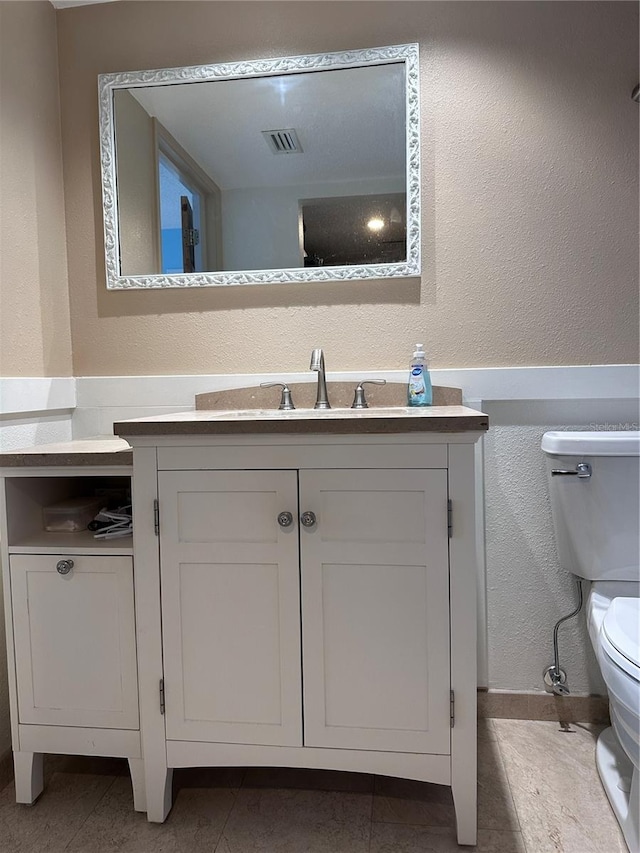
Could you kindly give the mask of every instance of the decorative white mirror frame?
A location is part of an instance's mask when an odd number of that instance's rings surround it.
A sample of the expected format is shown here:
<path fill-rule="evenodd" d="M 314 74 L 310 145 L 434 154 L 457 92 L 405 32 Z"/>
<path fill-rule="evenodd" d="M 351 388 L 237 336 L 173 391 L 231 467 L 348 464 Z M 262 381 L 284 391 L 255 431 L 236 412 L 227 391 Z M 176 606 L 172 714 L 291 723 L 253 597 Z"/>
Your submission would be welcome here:
<path fill-rule="evenodd" d="M 107 289 L 143 289 L 314 282 L 377 279 L 419 276 L 421 271 L 420 248 L 420 146 L 419 59 L 417 43 L 394 46 L 283 58 L 99 75 L 100 141 Z M 403 62 L 405 67 L 406 119 L 406 258 L 404 262 L 277 269 L 124 276 L 120 274 L 120 252 L 114 109 L 114 91 L 118 89 L 267 76 L 317 70 L 340 69 L 394 63 Z"/>

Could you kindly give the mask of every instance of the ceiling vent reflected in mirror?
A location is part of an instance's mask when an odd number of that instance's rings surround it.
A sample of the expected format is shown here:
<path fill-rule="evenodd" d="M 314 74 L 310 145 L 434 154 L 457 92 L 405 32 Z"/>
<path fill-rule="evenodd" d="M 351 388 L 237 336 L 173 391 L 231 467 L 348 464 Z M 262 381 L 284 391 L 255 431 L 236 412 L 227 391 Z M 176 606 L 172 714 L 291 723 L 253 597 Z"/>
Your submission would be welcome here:
<path fill-rule="evenodd" d="M 273 154 L 287 154 L 302 153 L 303 149 L 298 137 L 296 130 L 292 129 L 268 130 L 260 131 Z"/>

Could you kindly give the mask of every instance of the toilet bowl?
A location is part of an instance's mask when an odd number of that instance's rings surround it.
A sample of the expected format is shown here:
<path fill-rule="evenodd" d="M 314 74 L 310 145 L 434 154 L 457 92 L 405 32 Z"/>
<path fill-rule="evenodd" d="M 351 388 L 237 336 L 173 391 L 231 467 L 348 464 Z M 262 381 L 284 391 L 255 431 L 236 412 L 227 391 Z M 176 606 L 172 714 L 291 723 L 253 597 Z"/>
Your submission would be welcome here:
<path fill-rule="evenodd" d="M 637 627 L 640 613 L 640 600 L 634 599 L 615 598 L 605 616 L 599 639 L 599 661 L 610 699 L 612 724 L 619 741 L 630 759 L 636 766 L 640 765 L 640 665 L 640 645 L 636 642 L 631 644 L 629 636 L 624 637 L 624 631 L 630 631 L 633 619 Z"/>
<path fill-rule="evenodd" d="M 608 693 L 612 726 L 600 735 L 596 748 L 596 763 L 601 780 L 631 853 L 640 853 L 640 519 L 639 505 L 640 485 L 640 432 L 550 432 L 543 436 L 542 449 L 546 455 L 553 519 L 560 562 L 568 571 L 591 582 L 587 603 L 587 624 L 590 637 Z"/>
<path fill-rule="evenodd" d="M 640 790 L 640 664 L 640 584 L 617 582 L 596 583 L 592 585 L 587 604 L 587 617 L 590 636 L 608 693 L 612 726 L 600 735 L 596 749 L 596 763 L 601 780 L 631 852 L 636 853 L 640 848 L 639 814 Z"/>

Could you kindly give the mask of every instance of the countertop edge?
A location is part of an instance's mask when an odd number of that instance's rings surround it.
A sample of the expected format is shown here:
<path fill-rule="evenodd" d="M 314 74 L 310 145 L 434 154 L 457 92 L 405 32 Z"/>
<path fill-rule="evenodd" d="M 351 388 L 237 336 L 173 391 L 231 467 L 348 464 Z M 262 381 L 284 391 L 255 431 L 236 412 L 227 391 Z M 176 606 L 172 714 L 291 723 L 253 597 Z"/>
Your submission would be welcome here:
<path fill-rule="evenodd" d="M 83 452 L 36 452 L 32 453 L 20 451 L 14 453 L 8 452 L 0 453 L 0 468 L 71 467 L 131 467 L 133 463 L 133 449 L 114 452 L 104 453 L 87 451 Z"/>
<path fill-rule="evenodd" d="M 214 420 L 209 421 L 143 422 L 115 422 L 113 431 L 122 436 L 146 436 L 150 437 L 208 435 L 216 436 L 229 435 L 318 435 L 396 435 L 410 433 L 458 433 L 489 430 L 488 416 L 479 413 L 478 415 L 462 415 L 451 417 L 416 419 L 381 418 L 362 421 L 344 419 L 295 421 L 291 420 L 230 421 Z"/>

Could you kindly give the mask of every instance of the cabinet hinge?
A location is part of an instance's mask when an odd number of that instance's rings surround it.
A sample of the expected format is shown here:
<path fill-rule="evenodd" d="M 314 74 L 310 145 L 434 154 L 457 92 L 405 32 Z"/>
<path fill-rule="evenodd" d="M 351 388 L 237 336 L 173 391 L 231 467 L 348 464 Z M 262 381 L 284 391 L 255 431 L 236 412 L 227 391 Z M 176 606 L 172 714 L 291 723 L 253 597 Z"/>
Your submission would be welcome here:
<path fill-rule="evenodd" d="M 450 692 L 450 727 L 453 728 L 455 724 L 455 699 L 454 692 L 452 689 Z"/>
<path fill-rule="evenodd" d="M 194 228 L 190 228 L 186 230 L 186 242 L 188 247 L 194 247 L 198 245 L 200 241 L 200 237 L 198 229 Z"/>
<path fill-rule="evenodd" d="M 452 500 L 448 498 L 447 505 L 447 515 L 448 537 L 451 538 L 452 536 Z"/>
<path fill-rule="evenodd" d="M 164 679 L 160 679 L 159 684 L 159 694 L 160 708 L 160 712 L 163 716 L 165 713 L 165 694 Z"/>
<path fill-rule="evenodd" d="M 159 536 L 160 528 L 159 503 L 158 499 L 154 499 L 153 503 L 154 523 L 154 532 L 156 536 Z"/>

